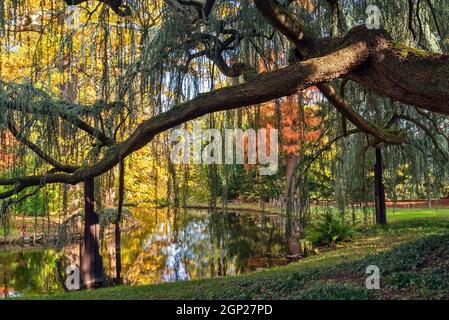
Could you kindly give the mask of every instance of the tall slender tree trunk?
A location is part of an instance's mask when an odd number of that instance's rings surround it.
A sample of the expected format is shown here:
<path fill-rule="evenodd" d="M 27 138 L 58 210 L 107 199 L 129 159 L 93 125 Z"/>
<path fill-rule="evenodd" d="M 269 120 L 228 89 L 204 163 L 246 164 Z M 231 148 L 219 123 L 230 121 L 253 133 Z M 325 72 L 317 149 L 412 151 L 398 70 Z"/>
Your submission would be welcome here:
<path fill-rule="evenodd" d="M 298 160 L 298 156 L 294 154 L 288 154 L 286 161 L 286 188 L 285 192 L 286 210 L 286 235 L 287 239 L 291 238 L 293 234 L 292 225 L 293 221 L 292 218 L 295 208 L 295 198 L 296 190 L 294 190 L 294 185 L 296 185 L 296 174 L 294 171 L 294 169 Z"/>
<path fill-rule="evenodd" d="M 122 283 L 121 274 L 122 265 L 121 260 L 121 228 L 120 226 L 122 215 L 124 196 L 124 175 L 125 173 L 124 160 L 121 160 L 119 164 L 119 194 L 118 203 L 117 220 L 115 224 L 115 248 L 116 270 L 116 277 L 115 282 L 118 284 Z"/>
<path fill-rule="evenodd" d="M 85 209 L 84 236 L 80 262 L 81 266 L 81 280 L 85 288 L 92 288 L 101 286 L 103 281 L 103 266 L 101 257 L 99 251 L 99 219 L 98 215 L 95 211 L 95 195 L 94 188 L 95 190 L 94 178 L 86 178 L 84 185 Z"/>
<path fill-rule="evenodd" d="M 376 220 L 376 224 L 383 224 L 383 225 L 387 223 L 386 213 L 385 192 L 383 182 L 383 176 L 382 155 L 381 148 L 376 148 L 375 151 L 376 162 L 375 165 L 375 198 Z"/>

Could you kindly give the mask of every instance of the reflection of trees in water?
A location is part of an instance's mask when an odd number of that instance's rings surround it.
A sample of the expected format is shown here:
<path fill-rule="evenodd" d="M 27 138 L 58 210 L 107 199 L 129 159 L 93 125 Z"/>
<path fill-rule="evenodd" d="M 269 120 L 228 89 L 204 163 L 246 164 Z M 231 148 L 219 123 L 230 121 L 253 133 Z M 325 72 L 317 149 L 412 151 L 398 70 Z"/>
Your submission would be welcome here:
<path fill-rule="evenodd" d="M 276 262 L 266 258 L 269 256 L 279 255 L 283 253 L 283 237 L 281 231 L 276 229 L 274 225 L 270 223 L 270 219 L 261 215 L 242 214 L 218 212 L 210 214 L 209 227 L 213 246 L 219 254 L 217 261 L 217 275 L 226 275 L 226 270 L 228 266 L 233 267 L 232 273 L 238 274 L 253 270 L 259 267 L 263 267 L 265 263 L 271 263 Z M 215 267 L 215 262 L 210 264 Z"/>
<path fill-rule="evenodd" d="M 278 263 L 279 259 L 270 257 L 284 254 L 284 239 L 281 228 L 276 227 L 273 219 L 260 215 L 214 212 L 207 213 L 203 211 L 172 211 L 169 216 L 165 210 L 152 211 L 143 209 L 135 209 L 134 214 L 143 221 L 142 225 L 138 228 L 123 234 L 122 241 L 122 259 L 124 280 L 126 283 L 149 284 L 172 281 L 225 276 L 246 272 Z M 8 266 L 9 280 L 14 279 L 15 289 L 21 292 L 40 293 L 59 288 L 55 265 L 56 253 L 46 250 L 38 250 L 30 253 L 24 252 L 21 257 L 17 252 L 9 256 L 1 255 L 0 274 L 2 266 Z M 114 240 L 106 237 L 102 253 L 107 274 L 112 278 L 115 274 Z M 65 264 L 77 263 L 78 245 L 65 247 L 66 258 Z"/>
<path fill-rule="evenodd" d="M 21 250 L 19 251 L 13 250 L 0 253 L 0 273 L 4 282 L 6 278 L 6 284 L 2 282 L 2 286 L 7 288 L 11 292 L 17 292 L 21 294 L 44 293 L 55 291 L 60 288 L 55 267 L 55 263 L 58 256 L 56 252 L 52 250 Z"/>
<path fill-rule="evenodd" d="M 255 215 L 215 212 L 208 213 L 195 211 L 172 211 L 170 216 L 162 214 L 152 217 L 155 222 L 157 218 L 159 223 L 148 223 L 152 227 L 139 230 L 140 236 L 133 235 L 130 240 L 124 238 L 123 245 L 124 251 L 133 248 L 142 248 L 129 265 L 127 282 L 150 283 L 168 281 L 187 280 L 200 278 L 225 276 L 229 274 L 238 274 L 276 263 L 269 256 L 283 254 L 283 239 L 281 231 L 277 230 L 267 217 Z M 140 244 L 129 246 L 127 241 L 136 241 Z M 127 253 L 130 257 L 135 255 Z"/>

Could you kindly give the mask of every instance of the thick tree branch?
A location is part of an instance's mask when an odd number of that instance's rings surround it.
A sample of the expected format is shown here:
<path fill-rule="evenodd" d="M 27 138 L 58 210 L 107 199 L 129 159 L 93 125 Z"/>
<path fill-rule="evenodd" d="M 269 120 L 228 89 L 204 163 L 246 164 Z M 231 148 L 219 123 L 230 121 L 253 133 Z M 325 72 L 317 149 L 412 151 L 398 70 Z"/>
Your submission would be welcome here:
<path fill-rule="evenodd" d="M 304 58 L 319 54 L 319 50 L 317 50 L 317 40 L 313 34 L 307 31 L 306 27 L 285 8 L 275 0 L 267 0 L 261 1 L 255 0 L 254 2 L 259 10 L 268 20 L 271 24 L 289 39 Z M 329 83 L 318 84 L 318 88 L 343 117 L 350 121 L 363 132 L 369 133 L 377 139 L 390 144 L 401 144 L 405 142 L 404 137 L 385 130 L 366 120 L 356 113 L 342 97 L 338 95 L 333 86 Z M 338 2 L 333 0 L 328 2 L 334 6 L 338 6 Z"/>
<path fill-rule="evenodd" d="M 383 30 L 370 31 L 363 27 L 356 27 L 347 36 L 352 37 L 360 37 L 360 41 L 371 42 L 373 50 L 371 57 L 362 67 L 348 74 L 347 78 L 351 79 L 374 91 L 380 95 L 389 97 L 394 100 L 444 114 L 449 114 L 449 56 L 430 53 L 425 51 L 417 50 L 395 44 Z M 257 7 L 273 26 L 280 31 L 293 43 L 303 56 L 312 55 L 317 55 L 328 50 L 329 44 L 337 40 L 328 41 L 316 40 L 311 32 L 286 9 L 275 0 L 254 0 Z M 379 139 L 391 140 L 392 136 L 386 136 L 381 128 L 377 129 L 363 119 L 354 114 L 351 121 L 363 131 L 367 131 Z M 335 94 L 333 98 L 329 99 L 340 112 L 345 112 L 348 117 L 349 105 Z M 325 93 L 336 92 L 331 88 L 324 88 Z"/>
<path fill-rule="evenodd" d="M 367 121 L 351 108 L 345 100 L 337 94 L 333 87 L 330 84 L 326 83 L 324 84 L 320 84 L 317 86 L 323 94 L 341 114 L 363 132 L 370 134 L 376 138 L 384 142 L 395 145 L 399 145 L 406 142 L 405 136 L 392 131 L 388 129 L 383 129 L 376 125 L 372 123 Z"/>
<path fill-rule="evenodd" d="M 293 22 L 285 11 L 281 11 L 280 19 L 273 22 L 286 21 L 293 28 L 285 28 L 285 24 L 274 24 L 276 28 L 287 33 L 291 40 L 298 43 L 299 48 L 304 48 L 304 56 L 309 57 L 307 53 L 311 52 L 319 57 L 300 62 L 283 69 L 261 74 L 254 80 L 241 85 L 221 89 L 200 95 L 188 102 L 181 104 L 170 110 L 141 123 L 128 139 L 109 148 L 101 161 L 92 166 L 79 169 L 71 174 L 63 173 L 7 179 L 0 179 L 0 185 L 13 186 L 11 190 L 0 194 L 0 198 L 9 197 L 28 187 L 50 183 L 61 183 L 76 184 L 89 177 L 99 176 L 113 168 L 124 158 L 149 143 L 155 135 L 188 121 L 210 113 L 244 107 L 269 101 L 294 94 L 308 87 L 321 84 L 339 78 L 349 78 L 380 94 L 398 101 L 449 115 L 449 57 L 400 47 L 393 43 L 387 34 L 381 30 L 368 30 L 364 27 L 356 27 L 343 39 L 320 39 L 315 41 L 300 25 Z M 266 0 L 253 0 L 267 14 L 274 1 Z M 343 108 L 350 114 L 350 108 Z M 310 50 L 309 42 L 315 50 Z"/>
<path fill-rule="evenodd" d="M 269 101 L 294 94 L 308 87 L 337 78 L 359 67 L 369 56 L 370 51 L 368 46 L 362 42 L 353 43 L 349 40 L 346 46 L 330 55 L 297 63 L 288 67 L 274 71 L 260 74 L 257 78 L 250 82 L 235 86 L 220 89 L 203 94 L 185 103 L 179 105 L 166 112 L 147 120 L 140 124 L 129 138 L 123 142 L 110 147 L 100 162 L 90 167 L 80 169 L 72 174 L 63 173 L 5 179 L 0 179 L 0 185 L 14 185 L 13 189 L 0 194 L 0 198 L 6 198 L 19 192 L 28 187 L 50 183 L 59 183 L 76 184 L 89 177 L 99 176 L 113 168 L 124 158 L 149 143 L 155 135 L 188 121 L 210 113 L 244 107 Z"/>
<path fill-rule="evenodd" d="M 389 41 L 389 39 L 385 38 L 384 48 L 378 51 L 367 64 L 355 72 L 350 73 L 348 77 L 380 95 L 389 97 L 402 103 L 419 107 L 435 112 L 449 115 L 449 56 L 436 54 L 431 53 L 398 46 Z"/>

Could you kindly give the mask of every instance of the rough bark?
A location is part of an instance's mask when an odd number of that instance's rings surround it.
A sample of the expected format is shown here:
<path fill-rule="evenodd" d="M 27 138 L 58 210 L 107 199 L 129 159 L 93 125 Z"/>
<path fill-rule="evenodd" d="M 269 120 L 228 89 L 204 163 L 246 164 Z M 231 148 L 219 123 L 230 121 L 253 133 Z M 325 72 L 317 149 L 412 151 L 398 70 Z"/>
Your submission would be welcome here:
<path fill-rule="evenodd" d="M 99 219 L 98 215 L 95 211 L 94 182 L 94 178 L 90 177 L 85 179 L 84 186 L 85 207 L 84 230 L 84 235 L 81 256 L 81 279 L 82 283 L 85 288 L 92 288 L 101 286 L 103 279 L 102 269 L 103 271 L 102 260 L 99 251 Z"/>
<path fill-rule="evenodd" d="M 387 222 L 386 212 L 385 193 L 383 181 L 383 172 L 382 157 L 381 148 L 375 148 L 375 158 L 376 158 L 374 174 L 375 182 L 375 200 L 376 222 L 378 224 L 385 225 Z"/>
<path fill-rule="evenodd" d="M 119 284 L 122 282 L 121 275 L 122 264 L 121 261 L 121 226 L 120 226 L 122 215 L 123 206 L 124 198 L 124 183 L 125 169 L 124 162 L 122 159 L 119 164 L 119 184 L 118 201 L 117 220 L 115 224 L 115 248 L 116 270 L 116 283 Z"/>

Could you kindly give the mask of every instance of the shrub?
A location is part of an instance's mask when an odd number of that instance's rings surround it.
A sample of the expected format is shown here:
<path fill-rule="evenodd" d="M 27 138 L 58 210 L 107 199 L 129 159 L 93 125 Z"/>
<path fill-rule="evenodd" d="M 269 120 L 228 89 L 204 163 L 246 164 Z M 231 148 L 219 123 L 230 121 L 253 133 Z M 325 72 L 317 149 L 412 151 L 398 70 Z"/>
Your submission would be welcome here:
<path fill-rule="evenodd" d="M 318 221 L 311 225 L 311 226 L 308 230 L 308 237 L 314 244 L 321 245 L 335 245 L 335 244 L 350 240 L 356 233 L 354 227 L 347 223 L 343 217 L 333 215 L 331 211 L 327 210 Z"/>

